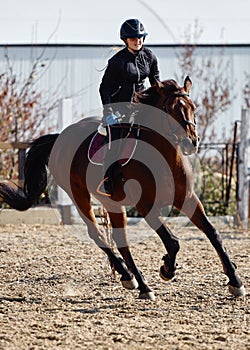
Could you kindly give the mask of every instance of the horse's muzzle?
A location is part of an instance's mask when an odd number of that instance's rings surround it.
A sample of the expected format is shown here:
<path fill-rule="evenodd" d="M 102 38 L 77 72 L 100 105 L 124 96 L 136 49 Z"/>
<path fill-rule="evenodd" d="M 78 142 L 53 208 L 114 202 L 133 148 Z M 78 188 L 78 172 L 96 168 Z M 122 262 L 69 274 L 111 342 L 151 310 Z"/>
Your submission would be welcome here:
<path fill-rule="evenodd" d="M 190 155 L 197 152 L 198 150 L 199 143 L 200 139 L 201 138 L 197 137 L 196 138 L 192 140 L 188 137 L 181 140 L 180 145 L 181 150 L 184 155 Z"/>

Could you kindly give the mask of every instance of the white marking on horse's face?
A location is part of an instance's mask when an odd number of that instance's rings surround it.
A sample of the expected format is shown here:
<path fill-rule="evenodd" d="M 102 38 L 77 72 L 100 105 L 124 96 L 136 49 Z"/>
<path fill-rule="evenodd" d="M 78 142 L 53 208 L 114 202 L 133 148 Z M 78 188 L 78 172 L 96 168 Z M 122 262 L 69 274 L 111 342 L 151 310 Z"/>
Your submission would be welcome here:
<path fill-rule="evenodd" d="M 184 106 L 187 104 L 182 100 L 180 100 L 180 103 Z"/>

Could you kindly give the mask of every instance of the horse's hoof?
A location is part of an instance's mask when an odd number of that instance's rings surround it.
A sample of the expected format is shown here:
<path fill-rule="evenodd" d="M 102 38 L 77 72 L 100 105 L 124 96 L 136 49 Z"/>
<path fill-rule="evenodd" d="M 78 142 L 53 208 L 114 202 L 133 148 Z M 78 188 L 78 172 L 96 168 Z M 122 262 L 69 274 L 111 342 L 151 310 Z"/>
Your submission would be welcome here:
<path fill-rule="evenodd" d="M 244 297 L 246 295 L 246 291 L 244 285 L 243 285 L 240 287 L 239 288 L 237 287 L 232 286 L 228 284 L 228 287 L 229 291 L 233 296 L 238 297 Z"/>
<path fill-rule="evenodd" d="M 138 283 L 135 277 L 133 276 L 131 280 L 121 280 L 122 284 L 122 285 L 125 289 L 132 290 L 138 288 Z"/>
<path fill-rule="evenodd" d="M 149 292 L 143 293 L 139 295 L 139 299 L 150 300 L 154 301 L 155 300 L 155 296 L 153 292 L 151 291 Z"/>
<path fill-rule="evenodd" d="M 159 276 L 160 274 L 160 276 L 164 281 L 168 281 L 172 279 L 175 275 L 175 273 L 173 272 L 170 273 L 166 272 L 165 268 L 163 267 L 165 266 L 161 266 Z"/>

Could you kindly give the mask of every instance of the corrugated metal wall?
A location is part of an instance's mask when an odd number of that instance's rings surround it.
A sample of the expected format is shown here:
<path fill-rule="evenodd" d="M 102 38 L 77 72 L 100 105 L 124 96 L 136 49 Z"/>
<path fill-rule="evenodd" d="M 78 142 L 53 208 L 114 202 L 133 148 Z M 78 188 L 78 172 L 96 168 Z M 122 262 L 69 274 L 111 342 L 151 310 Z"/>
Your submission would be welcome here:
<path fill-rule="evenodd" d="M 97 109 L 100 113 L 101 101 L 99 95 L 99 86 L 108 58 L 114 54 L 115 49 L 110 46 L 52 45 L 40 45 L 36 46 L 22 45 L 12 45 L 7 48 L 10 61 L 13 65 L 15 70 L 20 78 L 25 78 L 30 71 L 33 61 L 39 57 L 44 66 L 39 69 L 37 84 L 37 90 L 43 92 L 45 99 L 59 99 L 65 97 L 71 97 L 73 100 L 73 109 L 74 121 L 80 118 L 84 115 L 96 114 Z M 240 46 L 241 45 L 219 46 L 203 45 L 196 48 L 196 58 L 201 61 L 203 57 L 212 55 L 213 59 L 221 60 L 221 53 L 223 48 L 223 59 L 228 60 L 230 64 L 230 80 L 235 83 L 234 91 L 237 96 L 229 110 L 225 115 L 218 116 L 222 127 L 232 125 L 234 120 L 239 119 L 243 100 L 242 97 L 242 92 L 245 81 L 245 72 L 249 72 L 250 68 L 250 45 Z M 175 78 L 180 75 L 180 71 L 177 59 L 177 54 L 181 48 L 178 46 L 155 46 L 151 47 L 159 59 L 162 80 L 163 79 Z M 6 72 L 5 47 L 0 46 L 0 73 Z M 193 81 L 193 86 L 192 98 L 200 91 L 199 81 Z M 51 118 L 56 118 L 56 110 Z M 181 81 L 177 82 L 182 85 Z"/>

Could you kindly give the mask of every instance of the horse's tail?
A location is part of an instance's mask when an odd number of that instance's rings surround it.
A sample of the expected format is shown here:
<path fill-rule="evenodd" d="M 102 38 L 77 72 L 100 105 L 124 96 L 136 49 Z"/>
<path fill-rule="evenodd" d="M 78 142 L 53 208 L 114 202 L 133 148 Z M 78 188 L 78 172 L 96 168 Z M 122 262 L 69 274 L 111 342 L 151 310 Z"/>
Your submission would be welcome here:
<path fill-rule="evenodd" d="M 53 146 L 59 134 L 48 134 L 40 137 L 33 142 L 26 156 L 24 171 L 24 188 L 14 188 L 4 183 L 0 183 L 0 196 L 10 207 L 20 211 L 28 210 L 32 205 L 40 196 L 45 190 L 47 186 L 47 172 L 46 165 L 48 165 L 49 157 Z"/>

